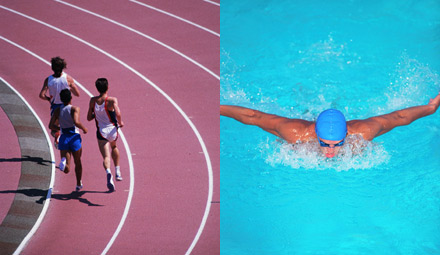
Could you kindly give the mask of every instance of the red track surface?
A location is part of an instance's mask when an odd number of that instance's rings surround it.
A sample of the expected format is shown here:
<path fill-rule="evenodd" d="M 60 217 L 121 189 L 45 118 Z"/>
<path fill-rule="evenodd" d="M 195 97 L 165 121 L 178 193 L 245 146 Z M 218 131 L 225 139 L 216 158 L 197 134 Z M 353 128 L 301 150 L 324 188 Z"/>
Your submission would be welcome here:
<path fill-rule="evenodd" d="M 0 119 L 1 141 L 2 145 L 0 147 L 0 156 L 3 160 L 0 162 L 2 177 L 0 180 L 0 184 L 1 190 L 16 190 L 18 185 L 20 175 L 21 165 L 18 160 L 21 156 L 18 141 L 15 132 L 4 111 L 0 107 Z M 0 222 L 2 222 L 7 213 L 10 206 L 14 198 L 15 193 L 6 193 L 0 195 Z"/>
<path fill-rule="evenodd" d="M 89 91 L 95 94 L 94 81 L 99 77 L 109 78 L 109 95 L 118 97 L 125 126 L 122 130 L 130 148 L 134 169 L 134 180 L 130 178 L 127 150 L 120 139 L 118 143 L 121 155 L 121 169 L 125 181 L 116 183 L 116 193 L 107 193 L 105 174 L 96 140 L 94 123 L 86 121 L 89 97 L 83 90 L 80 98 L 73 98 L 73 104 L 81 107 L 81 121 L 89 128 L 89 133 L 83 136 L 83 177 L 84 191 L 77 196 L 70 195 L 75 186 L 74 173 L 64 174 L 57 170 L 51 203 L 43 222 L 22 253 L 27 254 L 98 254 L 102 253 L 118 227 L 128 199 L 130 183 L 134 181 L 134 192 L 126 221 L 107 254 L 185 254 L 195 239 L 203 219 L 207 203 L 211 205 L 206 224 L 191 254 L 219 254 L 219 123 L 218 114 L 219 80 L 198 66 L 166 48 L 133 32 L 90 14 L 55 1 L 29 1 L 3 0 L 0 5 L 14 10 L 63 30 L 101 49 L 130 66 L 163 90 L 183 111 L 191 120 L 206 146 L 213 172 L 213 198 L 208 202 L 209 178 L 206 157 L 194 131 L 178 111 L 165 97 L 139 76 L 111 58 L 85 44 L 51 28 L 0 7 L 1 36 L 33 52 L 47 61 L 58 55 L 66 59 L 68 66 L 66 72 Z M 71 1 L 78 6 L 123 24 L 164 43 L 195 60 L 219 76 L 219 37 L 168 16 L 125 0 L 97 1 Z M 0 40 L 0 75 L 20 92 L 33 108 L 45 125 L 49 122 L 49 111 L 47 103 L 38 98 L 38 94 L 46 77 L 51 74 L 50 66 L 35 57 L 3 40 Z M 219 33 L 219 7 L 200 0 L 176 1 L 142 1 L 147 4 L 182 17 Z M 59 154 L 56 150 L 56 162 L 59 162 Z"/>

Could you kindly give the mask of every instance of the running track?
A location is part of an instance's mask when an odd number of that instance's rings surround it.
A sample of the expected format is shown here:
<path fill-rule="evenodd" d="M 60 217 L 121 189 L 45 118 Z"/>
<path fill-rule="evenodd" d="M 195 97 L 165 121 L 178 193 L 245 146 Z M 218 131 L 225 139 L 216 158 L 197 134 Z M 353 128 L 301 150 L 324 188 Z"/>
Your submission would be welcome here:
<path fill-rule="evenodd" d="M 44 80 L 51 72 L 48 62 L 50 58 L 59 55 L 67 60 L 67 71 L 82 87 L 81 96 L 73 98 L 73 104 L 81 107 L 81 120 L 90 131 L 83 136 L 83 192 L 74 194 L 75 180 L 73 171 L 66 175 L 55 169 L 52 199 L 44 201 L 48 188 L 33 189 L 33 193 L 18 191 L 21 164 L 22 178 L 25 161 L 18 148 L 17 135 L 3 111 L 0 111 L 2 136 L 0 163 L 0 170 L 7 173 L 8 181 L 0 181 L 0 221 L 13 214 L 25 216 L 31 211 L 21 206 L 22 211 L 8 210 L 18 197 L 26 196 L 35 204 L 48 203 L 47 211 L 39 227 L 26 244 L 17 250 L 24 254 L 219 254 L 219 119 L 218 115 L 219 95 L 219 5 L 219 1 L 190 0 L 182 1 L 161 0 L 47 1 L 0 0 L 0 52 L 0 77 L 14 88 L 28 103 L 47 130 L 49 119 L 48 104 L 37 97 Z M 122 136 L 118 143 L 121 155 L 121 167 L 124 180 L 116 183 L 116 193 L 107 193 L 105 174 L 96 140 L 94 123 L 86 120 L 90 92 L 95 95 L 94 81 L 99 77 L 109 78 L 109 94 L 118 97 L 125 125 L 122 129 Z M 0 241 L 0 253 L 12 247 Z M 59 161 L 59 151 L 54 151 L 55 158 L 40 162 Z M 14 236 L 14 232 L 8 233 L 1 227 L 0 236 Z"/>

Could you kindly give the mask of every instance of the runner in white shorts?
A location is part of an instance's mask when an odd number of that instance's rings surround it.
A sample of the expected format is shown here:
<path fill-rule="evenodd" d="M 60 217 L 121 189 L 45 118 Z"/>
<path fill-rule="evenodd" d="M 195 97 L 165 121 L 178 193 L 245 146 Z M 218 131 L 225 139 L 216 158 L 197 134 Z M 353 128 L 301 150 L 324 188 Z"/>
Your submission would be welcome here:
<path fill-rule="evenodd" d="M 111 157 L 115 166 L 115 170 L 116 180 L 120 181 L 122 180 L 119 161 L 119 150 L 116 143 L 118 136 L 118 129 L 124 125 L 121 118 L 120 110 L 118 104 L 117 97 L 108 97 L 108 82 L 106 78 L 99 78 L 95 83 L 97 89 L 100 94 L 101 95 L 91 98 L 87 118 L 88 121 L 95 119 L 97 130 L 97 136 L 99 148 L 104 160 L 103 164 L 107 174 L 107 186 L 110 191 L 114 191 L 115 187 L 110 169 L 111 163 Z"/>

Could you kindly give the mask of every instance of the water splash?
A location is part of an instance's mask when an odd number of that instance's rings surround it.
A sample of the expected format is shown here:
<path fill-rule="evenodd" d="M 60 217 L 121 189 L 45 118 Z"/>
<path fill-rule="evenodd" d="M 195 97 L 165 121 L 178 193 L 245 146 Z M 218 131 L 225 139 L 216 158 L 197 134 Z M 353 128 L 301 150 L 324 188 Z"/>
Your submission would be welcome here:
<path fill-rule="evenodd" d="M 346 138 L 346 142 L 336 157 L 331 159 L 325 158 L 319 148 L 318 142 L 314 141 L 306 143 L 298 143 L 293 145 L 280 141 L 261 143 L 259 147 L 265 162 L 269 164 L 274 168 L 281 165 L 290 167 L 294 169 L 313 169 L 318 170 L 333 169 L 337 171 L 357 170 L 368 169 L 388 163 L 390 155 L 381 144 L 367 141 L 358 135 L 351 135 Z"/>
<path fill-rule="evenodd" d="M 332 34 L 329 34 L 326 40 L 322 40 L 309 46 L 306 50 L 297 50 L 300 57 L 296 63 L 292 63 L 291 67 L 294 67 L 299 64 L 304 64 L 307 66 L 313 66 L 318 65 L 322 63 L 331 63 L 339 69 L 342 70 L 348 65 L 358 63 L 362 59 L 355 52 L 351 52 L 348 48 L 346 43 L 338 43 L 334 38 Z"/>
<path fill-rule="evenodd" d="M 231 58 L 229 53 L 222 49 L 221 54 L 221 84 L 220 91 L 221 99 L 220 97 L 222 103 L 235 104 L 246 103 L 250 103 L 246 93 L 240 85 L 239 80 L 239 75 L 241 71 L 241 67 L 237 65 L 233 59 Z"/>
<path fill-rule="evenodd" d="M 391 111 L 407 107 L 428 103 L 429 99 L 437 94 L 440 89 L 440 79 L 438 74 L 431 69 L 429 65 L 421 63 L 416 59 L 412 58 L 404 51 L 401 56 L 401 60 L 397 64 L 394 73 L 390 75 L 392 80 L 387 88 L 385 94 L 388 99 L 387 107 L 383 111 Z"/>

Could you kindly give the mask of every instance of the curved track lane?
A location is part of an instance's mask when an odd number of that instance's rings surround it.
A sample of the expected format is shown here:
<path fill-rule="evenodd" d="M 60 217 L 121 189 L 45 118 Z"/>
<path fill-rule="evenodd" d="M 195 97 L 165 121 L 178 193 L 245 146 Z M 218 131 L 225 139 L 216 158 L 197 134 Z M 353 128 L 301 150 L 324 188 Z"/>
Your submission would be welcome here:
<path fill-rule="evenodd" d="M 202 69 L 166 48 L 120 26 L 53 0 L 36 3 L 17 1 L 2 1 L 2 5 L 48 24 L 77 37 L 102 50 L 98 50 L 59 31 L 4 9 L 0 9 L 2 24 L 9 23 L 8 27 L 2 26 L 0 35 L 48 60 L 55 55 L 63 56 L 68 62 L 67 72 L 88 90 L 95 94 L 94 81 L 99 77 L 107 77 L 110 82 L 110 94 L 118 96 L 126 126 L 122 129 L 130 146 L 134 169 L 134 192 L 127 218 L 118 235 L 108 250 L 108 254 L 186 254 L 219 254 L 218 131 L 218 80 Z M 124 181 L 116 183 L 117 193 L 106 193 L 105 177 L 96 143 L 94 124 L 85 120 L 89 97 L 83 90 L 82 95 L 73 102 L 82 108 L 81 120 L 90 130 L 83 138 L 84 191 L 73 195 L 74 176 L 58 172 L 49 210 L 40 228 L 24 250 L 22 254 L 58 254 L 73 250 L 77 253 L 99 254 L 105 251 L 124 213 L 130 186 L 128 158 L 123 144 L 119 142 Z M 45 124 L 49 120 L 47 104 L 37 97 L 45 77 L 50 74 L 49 66 L 28 53 L 0 39 L 0 48 L 3 56 L 10 56 L 0 61 L 1 75 L 12 82 L 30 103 Z M 187 32 L 182 34 L 168 33 L 175 28 L 161 29 L 163 35 L 155 37 L 202 64 L 218 75 L 219 71 L 219 39 L 211 40 L 214 35 L 207 33 L 203 35 L 188 25 Z M 146 29 L 148 21 L 142 19 L 147 11 L 127 1 L 117 1 L 111 0 L 99 14 L 135 28 L 145 34 L 161 34 L 153 27 Z M 203 147 L 193 129 L 173 104 L 145 80 L 142 75 L 156 85 L 178 105 L 198 131 L 205 144 L 211 162 L 207 162 Z M 97 13 L 96 4 L 88 1 L 75 1 L 75 5 Z M 212 198 L 209 197 L 209 172 L 206 165 L 211 163 L 214 183 Z M 176 20 L 161 14 L 155 21 L 163 24 L 175 24 Z M 211 12 L 219 12 L 218 7 L 212 6 Z M 197 38 L 197 44 L 186 38 Z M 127 66 L 138 72 L 141 76 L 130 70 Z M 207 218 L 206 225 L 201 224 Z"/>

